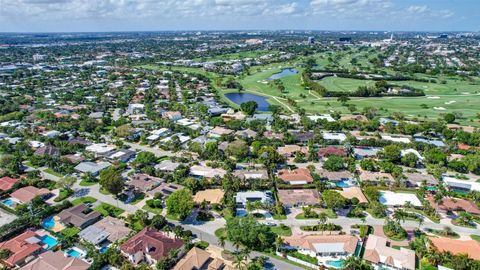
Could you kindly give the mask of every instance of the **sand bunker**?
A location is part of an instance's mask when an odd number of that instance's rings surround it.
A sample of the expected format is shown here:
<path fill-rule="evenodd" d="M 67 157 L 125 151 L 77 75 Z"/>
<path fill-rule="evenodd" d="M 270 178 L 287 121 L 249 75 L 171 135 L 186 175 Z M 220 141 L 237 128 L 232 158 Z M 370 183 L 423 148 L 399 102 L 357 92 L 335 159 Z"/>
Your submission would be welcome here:
<path fill-rule="evenodd" d="M 444 103 L 447 105 L 449 105 L 455 103 L 457 102 L 454 100 L 450 101 Z"/>
<path fill-rule="evenodd" d="M 432 109 L 439 110 L 447 110 L 443 107 L 435 107 Z"/>
<path fill-rule="evenodd" d="M 436 96 L 428 96 L 427 99 L 440 99 L 440 97 Z"/>

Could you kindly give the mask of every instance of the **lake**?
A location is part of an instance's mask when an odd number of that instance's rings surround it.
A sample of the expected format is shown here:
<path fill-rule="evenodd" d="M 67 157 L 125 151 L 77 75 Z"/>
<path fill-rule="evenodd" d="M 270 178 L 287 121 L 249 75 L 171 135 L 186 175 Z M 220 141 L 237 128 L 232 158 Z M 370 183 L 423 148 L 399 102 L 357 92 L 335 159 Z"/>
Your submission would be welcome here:
<path fill-rule="evenodd" d="M 272 80 L 279 79 L 284 77 L 293 75 L 298 74 L 298 70 L 297 70 L 294 68 L 286 68 L 279 72 L 274 74 L 270 76 L 267 80 Z"/>
<path fill-rule="evenodd" d="M 243 103 L 250 101 L 254 101 L 256 102 L 258 106 L 257 110 L 260 111 L 269 111 L 269 106 L 271 105 L 267 102 L 267 98 L 262 96 L 248 93 L 228 93 L 224 96 L 236 104 L 240 106 Z"/>

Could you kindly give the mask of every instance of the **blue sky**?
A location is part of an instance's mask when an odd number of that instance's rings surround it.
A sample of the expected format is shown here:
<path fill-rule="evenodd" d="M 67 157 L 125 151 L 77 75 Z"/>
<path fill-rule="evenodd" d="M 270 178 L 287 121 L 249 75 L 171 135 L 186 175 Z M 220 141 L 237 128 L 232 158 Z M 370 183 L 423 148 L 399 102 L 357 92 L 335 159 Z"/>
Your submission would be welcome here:
<path fill-rule="evenodd" d="M 0 32 L 58 32 L 81 31 L 130 31 L 193 30 L 265 29 L 348 30 L 428 31 L 480 31 L 480 0 L 299 0 L 295 1 L 281 0 L 0 0 Z"/>

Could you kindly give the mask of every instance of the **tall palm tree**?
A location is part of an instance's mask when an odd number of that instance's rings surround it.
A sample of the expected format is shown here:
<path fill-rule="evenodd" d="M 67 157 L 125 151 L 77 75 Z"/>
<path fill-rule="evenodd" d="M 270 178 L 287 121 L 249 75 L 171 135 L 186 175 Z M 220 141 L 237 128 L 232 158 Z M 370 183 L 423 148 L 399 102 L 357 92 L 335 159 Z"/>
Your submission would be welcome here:
<path fill-rule="evenodd" d="M 235 269 L 239 270 L 243 270 L 245 267 L 244 256 L 245 255 L 240 252 L 236 252 L 234 255 L 234 261 Z"/>
<path fill-rule="evenodd" d="M 218 239 L 218 243 L 221 248 L 223 249 L 225 247 L 226 241 L 226 236 L 224 235 L 220 235 Z"/>

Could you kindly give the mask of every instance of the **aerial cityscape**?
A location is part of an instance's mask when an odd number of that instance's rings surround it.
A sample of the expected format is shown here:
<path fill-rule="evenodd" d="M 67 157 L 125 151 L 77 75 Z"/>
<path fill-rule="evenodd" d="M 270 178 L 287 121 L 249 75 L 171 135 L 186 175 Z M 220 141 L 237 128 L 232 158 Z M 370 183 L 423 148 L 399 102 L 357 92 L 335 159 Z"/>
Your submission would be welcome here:
<path fill-rule="evenodd" d="M 223 270 L 286 270 L 311 269 L 380 270 L 480 270 L 480 28 L 480 4 L 475 1 L 346 0 L 278 1 L 268 0 L 106 1 L 60 0 L 0 0 L 0 213 L 0 269 L 45 270 Z"/>

